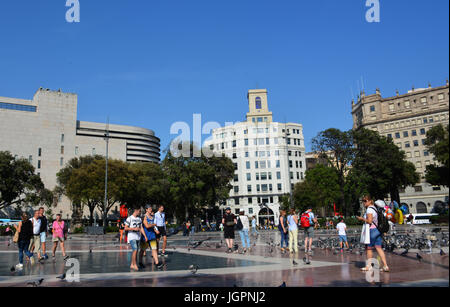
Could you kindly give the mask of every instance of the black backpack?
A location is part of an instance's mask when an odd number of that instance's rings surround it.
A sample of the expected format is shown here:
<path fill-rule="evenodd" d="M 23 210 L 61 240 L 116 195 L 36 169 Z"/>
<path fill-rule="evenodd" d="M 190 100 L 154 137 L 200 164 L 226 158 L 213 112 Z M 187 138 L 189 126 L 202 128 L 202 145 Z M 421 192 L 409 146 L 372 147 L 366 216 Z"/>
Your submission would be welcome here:
<path fill-rule="evenodd" d="M 372 208 L 374 208 L 376 210 L 378 218 L 377 217 L 377 222 L 375 225 L 380 232 L 382 234 L 383 234 L 387 233 L 390 229 L 390 227 L 387 219 L 384 214 L 384 209 L 378 207 L 372 206 Z"/>
<path fill-rule="evenodd" d="M 238 231 L 239 231 L 243 229 L 243 224 L 239 216 L 237 223 L 236 228 Z"/>

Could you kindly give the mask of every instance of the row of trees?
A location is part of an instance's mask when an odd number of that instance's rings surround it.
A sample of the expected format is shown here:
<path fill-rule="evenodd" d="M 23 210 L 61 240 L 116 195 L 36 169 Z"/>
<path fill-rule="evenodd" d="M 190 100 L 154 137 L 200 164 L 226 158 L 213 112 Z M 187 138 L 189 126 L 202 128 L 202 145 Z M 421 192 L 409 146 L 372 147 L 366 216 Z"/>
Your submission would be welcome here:
<path fill-rule="evenodd" d="M 414 164 L 406 160 L 406 154 L 395 145 L 392 140 L 381 135 L 377 132 L 365 129 L 342 131 L 335 129 L 329 129 L 319 133 L 312 141 L 314 151 L 318 153 L 321 159 L 326 161 L 325 165 L 319 165 L 312 169 L 308 170 L 304 182 L 296 184 L 293 195 L 294 202 L 301 209 L 306 206 L 313 206 L 330 210 L 332 204 L 336 203 L 338 211 L 346 215 L 356 214 L 360 207 L 359 200 L 363 194 L 368 193 L 378 199 L 383 199 L 390 195 L 391 199 L 400 203 L 399 190 L 409 186 L 417 184 L 420 180 L 420 176 L 416 171 Z M 435 156 L 435 164 L 427 166 L 425 180 L 431 184 L 448 186 L 449 156 L 449 145 L 448 140 L 449 128 L 440 125 L 434 127 L 427 132 L 426 144 L 430 153 Z"/>
<path fill-rule="evenodd" d="M 88 207 L 90 214 L 90 224 L 92 224 L 94 212 L 97 208 L 103 216 L 103 225 L 107 225 L 107 217 L 113 207 L 119 204 L 126 204 L 129 209 L 143 206 L 147 204 L 164 204 L 167 211 L 178 219 L 182 220 L 197 210 L 206 206 L 210 207 L 221 201 L 225 201 L 231 188 L 230 182 L 234 173 L 234 166 L 230 159 L 225 157 L 216 157 L 208 158 L 203 155 L 199 158 L 191 157 L 174 157 L 170 152 L 166 156 L 161 164 L 151 163 L 128 163 L 120 160 L 108 159 L 108 198 L 105 204 L 105 158 L 101 156 L 85 156 L 72 159 L 57 175 L 58 186 L 55 191 L 60 195 L 64 194 L 71 200 L 73 208 L 73 220 L 78 221 L 81 217 L 84 207 Z"/>

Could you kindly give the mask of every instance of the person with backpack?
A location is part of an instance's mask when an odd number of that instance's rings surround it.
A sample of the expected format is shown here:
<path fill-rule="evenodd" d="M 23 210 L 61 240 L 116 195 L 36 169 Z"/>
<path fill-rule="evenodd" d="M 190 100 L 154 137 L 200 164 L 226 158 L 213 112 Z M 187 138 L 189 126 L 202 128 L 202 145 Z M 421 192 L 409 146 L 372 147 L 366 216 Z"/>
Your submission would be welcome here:
<path fill-rule="evenodd" d="M 383 234 L 389 230 L 389 225 L 386 218 L 384 216 L 381 208 L 377 208 L 374 204 L 373 198 L 369 195 L 363 196 L 363 203 L 366 209 L 365 217 L 357 217 L 358 220 L 364 222 L 370 226 L 370 243 L 366 245 L 367 253 L 367 259 L 373 259 L 373 250 L 375 249 L 380 257 L 382 261 L 383 265 L 382 271 L 389 272 L 390 270 L 387 264 L 386 257 L 384 252 L 382 248 Z M 371 268 L 368 264 L 360 270 L 365 272 L 370 270 Z"/>
<path fill-rule="evenodd" d="M 280 231 L 281 237 L 281 244 L 280 242 L 281 249 L 281 253 L 284 254 L 285 252 L 285 248 L 282 246 L 285 246 L 287 250 L 288 248 L 288 223 L 286 215 L 286 210 L 280 210 L 279 225 L 278 227 Z"/>
<path fill-rule="evenodd" d="M 317 226 L 317 220 L 314 215 L 310 206 L 301 216 L 300 221 L 301 226 L 304 230 L 305 238 L 305 253 L 311 253 L 312 251 L 312 243 L 314 235 L 314 228 L 316 224 Z M 309 244 L 309 249 L 308 246 L 308 242 Z"/>
<path fill-rule="evenodd" d="M 248 216 L 244 215 L 244 211 L 240 211 L 237 224 L 237 229 L 239 233 L 243 249 L 241 253 L 241 254 L 245 254 L 247 251 L 247 247 L 250 251 L 250 245 L 249 230 L 250 226 L 249 225 L 249 221 Z"/>
<path fill-rule="evenodd" d="M 35 263 L 35 256 L 29 250 L 30 241 L 33 236 L 33 225 L 31 221 L 28 217 L 28 213 L 22 213 L 22 220 L 16 228 L 15 240 L 17 240 L 18 250 L 19 248 L 19 263 L 14 267 L 18 270 L 23 270 L 23 253 L 29 258 L 32 265 Z"/>
<path fill-rule="evenodd" d="M 224 236 L 228 250 L 227 248 L 227 253 L 232 253 L 233 251 L 233 243 L 235 236 L 234 228 L 237 223 L 237 220 L 234 214 L 231 213 L 231 208 L 226 208 L 226 209 L 222 219 L 222 223 L 224 226 Z"/>
<path fill-rule="evenodd" d="M 298 225 L 298 219 L 295 213 L 295 209 L 291 208 L 289 216 L 287 218 L 289 234 L 288 233 L 289 239 L 289 251 L 292 253 L 297 253 L 298 251 L 298 228 L 297 223 Z"/>

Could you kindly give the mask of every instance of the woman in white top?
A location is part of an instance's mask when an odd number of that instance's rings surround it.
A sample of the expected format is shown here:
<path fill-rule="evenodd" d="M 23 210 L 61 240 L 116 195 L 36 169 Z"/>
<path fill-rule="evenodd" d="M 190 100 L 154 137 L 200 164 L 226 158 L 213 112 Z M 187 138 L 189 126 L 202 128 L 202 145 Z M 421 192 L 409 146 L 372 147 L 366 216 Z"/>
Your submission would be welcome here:
<path fill-rule="evenodd" d="M 289 233 L 289 250 L 291 253 L 298 252 L 298 228 L 297 223 L 298 225 L 298 219 L 294 209 L 290 208 L 290 214 L 287 218 Z"/>
<path fill-rule="evenodd" d="M 382 271 L 387 272 L 390 270 L 387 264 L 385 254 L 382 248 L 382 235 L 377 227 L 378 220 L 378 216 L 374 202 L 370 195 L 363 196 L 363 203 L 366 209 L 366 214 L 362 217 L 356 217 L 361 221 L 365 222 L 366 224 L 370 225 L 370 242 L 367 246 L 367 257 L 368 261 L 373 258 L 373 250 L 375 248 L 383 263 L 383 267 Z M 369 271 L 372 266 L 366 265 L 367 266 L 361 269 L 363 271 Z"/>
<path fill-rule="evenodd" d="M 249 230 L 250 228 L 248 216 L 244 215 L 244 211 L 240 211 L 239 217 L 238 218 L 242 224 L 243 227 L 239 232 L 243 248 L 242 254 L 246 253 L 247 251 L 247 247 L 250 251 L 250 247 Z"/>

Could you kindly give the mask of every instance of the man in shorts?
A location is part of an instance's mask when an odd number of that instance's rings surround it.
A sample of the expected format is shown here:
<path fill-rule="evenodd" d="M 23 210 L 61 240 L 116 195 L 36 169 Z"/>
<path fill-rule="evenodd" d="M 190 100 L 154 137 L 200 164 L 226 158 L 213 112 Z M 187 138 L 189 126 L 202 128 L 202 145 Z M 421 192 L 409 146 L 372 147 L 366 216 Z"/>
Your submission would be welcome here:
<path fill-rule="evenodd" d="M 33 225 L 33 235 L 30 241 L 29 249 L 30 251 L 35 253 L 38 255 L 37 259 L 41 260 L 41 251 L 40 253 L 41 245 L 41 240 L 40 242 L 41 235 L 41 223 L 39 210 L 35 210 L 33 218 L 30 219 Z"/>
<path fill-rule="evenodd" d="M 312 211 L 312 208 L 308 208 L 308 210 L 304 213 L 309 215 L 309 220 L 310 226 L 305 228 L 304 227 L 305 241 L 305 253 L 311 253 L 312 251 L 312 243 L 314 235 L 314 229 L 317 224 L 317 220 L 314 215 Z M 308 248 L 308 244 L 309 242 L 309 246 Z"/>
<path fill-rule="evenodd" d="M 132 249 L 132 253 L 130 269 L 138 271 L 139 269 L 136 264 L 137 260 L 137 254 L 139 246 L 138 245 L 140 242 L 141 234 L 145 235 L 142 225 L 142 219 L 138 216 L 140 216 L 140 209 L 134 209 L 133 214 L 126 219 L 125 224 L 125 231 L 128 231 L 127 241 L 128 241 Z"/>
<path fill-rule="evenodd" d="M 165 252 L 167 243 L 166 224 L 164 209 L 164 205 L 159 205 L 158 210 L 154 215 L 156 227 L 158 228 L 159 234 L 158 233 L 156 237 L 157 239 L 157 251 L 159 251 L 159 243 L 162 236 L 163 239 L 163 243 L 162 250 L 160 255 L 164 257 L 165 256 L 166 256 Z"/>
<path fill-rule="evenodd" d="M 232 253 L 233 251 L 233 245 L 235 236 L 234 227 L 237 223 L 237 220 L 234 214 L 231 213 L 231 208 L 227 207 L 229 208 L 226 208 L 225 213 L 222 219 L 222 223 L 224 226 L 224 236 L 227 247 L 227 253 Z"/>
<path fill-rule="evenodd" d="M 46 237 L 48 225 L 48 223 L 47 219 L 44 214 L 44 209 L 45 208 L 41 207 L 39 209 L 39 218 L 41 222 L 40 231 L 40 238 L 42 253 L 42 257 L 39 259 L 42 260 L 48 259 L 48 255 L 46 253 Z"/>
<path fill-rule="evenodd" d="M 343 249 L 343 243 L 345 243 L 347 249 L 349 249 L 349 245 L 347 240 L 346 231 L 346 225 L 344 222 L 343 218 L 340 218 L 339 222 L 336 226 L 336 228 L 338 232 L 340 243 L 340 248 L 342 253 Z"/>

